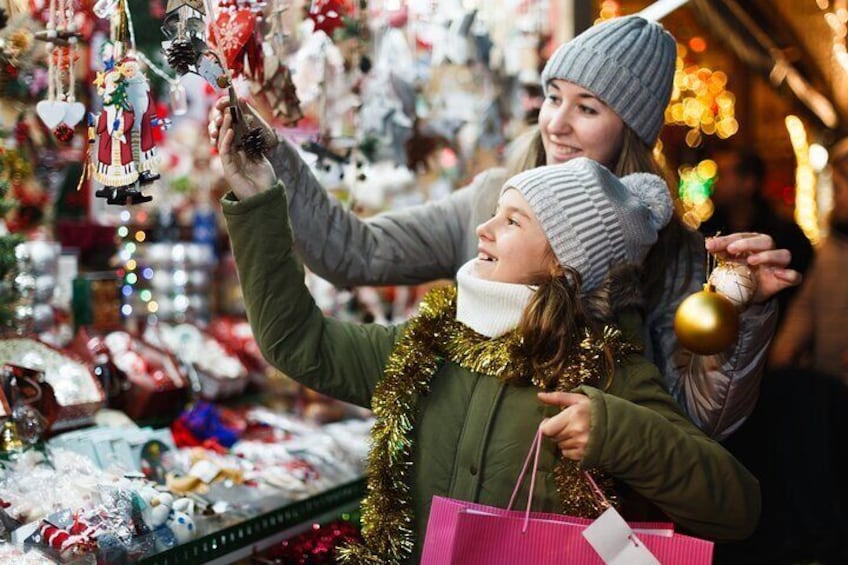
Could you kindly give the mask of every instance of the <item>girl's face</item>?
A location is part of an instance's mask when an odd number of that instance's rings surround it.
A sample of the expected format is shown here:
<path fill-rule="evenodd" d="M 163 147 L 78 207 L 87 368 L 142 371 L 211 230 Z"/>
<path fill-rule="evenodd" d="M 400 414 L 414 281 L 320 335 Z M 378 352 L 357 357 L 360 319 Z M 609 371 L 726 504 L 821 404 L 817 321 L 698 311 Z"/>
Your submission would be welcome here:
<path fill-rule="evenodd" d="M 476 232 L 478 239 L 478 255 L 475 265 L 475 274 L 481 279 L 507 283 L 536 284 L 549 277 L 556 267 L 556 259 L 545 234 L 532 209 L 520 192 L 514 189 L 507 189 L 500 198 L 496 212 L 490 220 L 478 226 Z"/>
<path fill-rule="evenodd" d="M 587 157 L 596 161 L 611 169 L 615 167 L 622 147 L 625 125 L 619 116 L 589 91 L 565 80 L 554 79 L 547 85 L 547 94 L 540 110 L 539 123 L 547 165 L 559 164 L 576 157 Z"/>

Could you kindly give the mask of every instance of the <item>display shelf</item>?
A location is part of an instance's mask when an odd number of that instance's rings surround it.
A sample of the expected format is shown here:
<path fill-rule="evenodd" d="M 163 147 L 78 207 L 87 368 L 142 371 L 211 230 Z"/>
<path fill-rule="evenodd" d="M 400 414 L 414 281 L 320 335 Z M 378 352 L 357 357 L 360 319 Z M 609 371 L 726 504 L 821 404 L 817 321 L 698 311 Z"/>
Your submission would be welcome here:
<path fill-rule="evenodd" d="M 366 492 L 365 479 L 361 478 L 306 499 L 288 504 L 210 533 L 190 542 L 150 556 L 138 561 L 143 565 L 182 565 L 188 563 L 227 563 L 249 556 L 305 529 L 314 522 L 333 517 L 334 513 L 354 509 Z"/>

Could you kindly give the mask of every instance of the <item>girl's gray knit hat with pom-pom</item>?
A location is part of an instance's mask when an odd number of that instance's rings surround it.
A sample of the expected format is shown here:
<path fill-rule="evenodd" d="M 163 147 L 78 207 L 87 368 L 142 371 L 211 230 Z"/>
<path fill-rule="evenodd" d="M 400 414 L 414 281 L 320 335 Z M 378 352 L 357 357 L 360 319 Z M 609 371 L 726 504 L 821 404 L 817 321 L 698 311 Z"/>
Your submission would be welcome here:
<path fill-rule="evenodd" d="M 504 185 L 503 191 L 513 187 L 520 191 L 533 209 L 561 265 L 573 267 L 582 275 L 584 292 L 589 292 L 600 286 L 612 267 L 624 264 L 641 264 L 657 239 L 659 231 L 671 220 L 673 205 L 666 182 L 655 174 L 635 173 L 620 179 L 602 165 L 587 158 L 575 158 L 563 164 L 535 168 L 513 176 Z"/>

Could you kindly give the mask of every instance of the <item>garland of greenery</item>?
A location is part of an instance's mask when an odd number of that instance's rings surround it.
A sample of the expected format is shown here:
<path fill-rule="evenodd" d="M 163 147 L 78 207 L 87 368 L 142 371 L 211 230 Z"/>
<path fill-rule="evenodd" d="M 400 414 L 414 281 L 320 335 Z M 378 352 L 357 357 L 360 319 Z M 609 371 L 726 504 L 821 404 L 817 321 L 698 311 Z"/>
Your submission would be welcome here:
<path fill-rule="evenodd" d="M 373 428 L 368 470 L 368 494 L 362 502 L 363 544 L 345 546 L 338 551 L 342 563 L 383 565 L 404 563 L 411 557 L 415 542 L 413 527 L 411 483 L 414 417 L 419 398 L 428 392 L 431 380 L 445 361 L 451 361 L 465 369 L 498 378 L 507 383 L 532 384 L 546 390 L 568 391 L 585 382 L 597 382 L 606 352 L 611 351 L 616 362 L 637 349 L 624 341 L 618 330 L 606 326 L 601 338 L 593 338 L 587 328 L 581 341 L 575 347 L 569 369 L 563 375 L 534 375 L 529 359 L 522 352 L 522 340 L 517 330 L 496 339 L 486 338 L 455 320 L 456 286 L 433 289 L 422 301 L 418 316 L 411 321 L 392 351 L 383 378 L 376 386 L 372 399 L 372 408 L 377 421 Z M 555 467 L 554 474 L 563 512 L 572 515 L 596 518 L 603 509 L 575 462 L 561 458 Z M 609 494 L 612 482 L 593 471 Z"/>

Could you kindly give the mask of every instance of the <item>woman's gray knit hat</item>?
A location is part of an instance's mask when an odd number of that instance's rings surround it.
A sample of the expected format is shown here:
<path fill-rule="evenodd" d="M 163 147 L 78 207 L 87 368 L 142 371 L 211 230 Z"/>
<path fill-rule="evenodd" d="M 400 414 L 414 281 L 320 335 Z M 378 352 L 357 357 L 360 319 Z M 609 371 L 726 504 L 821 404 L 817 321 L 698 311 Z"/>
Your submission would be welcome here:
<path fill-rule="evenodd" d="M 670 99 L 676 65 L 676 43 L 672 35 L 660 25 L 638 16 L 627 16 L 606 21 L 587 30 L 559 47 L 547 63 L 542 73 L 542 87 L 546 91 L 550 79 L 561 79 L 574 83 L 590 91 L 616 112 L 647 146 L 653 146 L 664 122 L 664 113 Z"/>
<path fill-rule="evenodd" d="M 576 158 L 561 164 L 535 168 L 511 177 L 504 185 L 502 192 L 510 188 L 519 190 L 531 206 L 543 229 L 560 264 L 574 268 L 581 274 L 584 292 L 592 291 L 601 285 L 612 267 L 625 264 L 641 264 L 658 237 L 658 233 L 670 220 L 674 209 L 666 181 L 656 175 L 645 173 L 630 174 L 620 179 L 603 166 L 587 158 Z"/>

